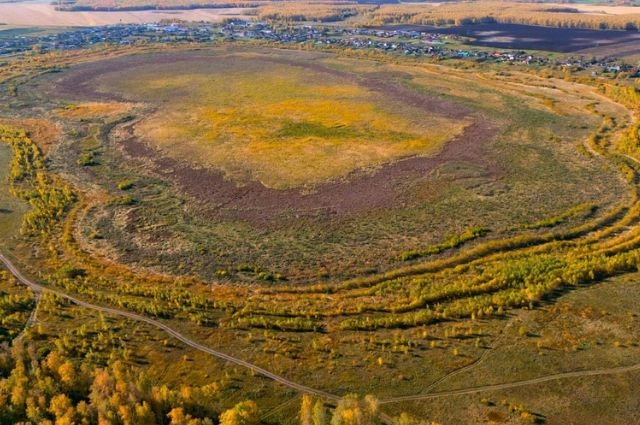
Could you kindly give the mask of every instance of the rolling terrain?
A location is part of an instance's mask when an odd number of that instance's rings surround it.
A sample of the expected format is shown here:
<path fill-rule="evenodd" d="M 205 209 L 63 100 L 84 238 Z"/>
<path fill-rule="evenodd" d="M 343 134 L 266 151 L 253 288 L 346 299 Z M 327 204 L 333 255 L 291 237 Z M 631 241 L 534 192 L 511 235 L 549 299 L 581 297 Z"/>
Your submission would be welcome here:
<path fill-rule="evenodd" d="M 11 420 L 130 423 L 223 423 L 243 411 L 258 423 L 330 423 L 388 423 L 585 423 L 635 423 L 640 415 L 632 387 L 638 376 L 638 267 L 640 260 L 637 121 L 638 89 L 632 79 L 567 74 L 561 69 L 404 59 L 396 55 L 369 55 L 347 49 L 286 48 L 258 42 L 222 42 L 211 45 L 144 45 L 19 56 L 0 68 L 0 160 L 7 175 L 0 186 L 0 262 L 0 307 L 4 313 L 0 338 L 8 343 L 0 358 L 0 399 L 7 400 L 0 413 Z"/>

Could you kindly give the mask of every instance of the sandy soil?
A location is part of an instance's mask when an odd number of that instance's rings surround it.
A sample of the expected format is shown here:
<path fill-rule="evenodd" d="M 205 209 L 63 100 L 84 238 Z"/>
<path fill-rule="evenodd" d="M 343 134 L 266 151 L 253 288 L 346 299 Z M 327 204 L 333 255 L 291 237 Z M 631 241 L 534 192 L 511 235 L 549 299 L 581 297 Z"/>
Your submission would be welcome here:
<path fill-rule="evenodd" d="M 197 21 L 218 22 L 231 16 L 238 16 L 244 14 L 245 9 L 241 8 L 217 9 L 202 9 L 167 11 L 155 11 L 99 12 L 86 11 L 80 12 L 74 12 L 56 11 L 51 4 L 27 3 L 0 3 L 0 23 L 15 25 L 40 26 L 98 26 L 122 23 L 142 23 L 155 22 L 165 19 L 179 19 L 187 21 Z"/>

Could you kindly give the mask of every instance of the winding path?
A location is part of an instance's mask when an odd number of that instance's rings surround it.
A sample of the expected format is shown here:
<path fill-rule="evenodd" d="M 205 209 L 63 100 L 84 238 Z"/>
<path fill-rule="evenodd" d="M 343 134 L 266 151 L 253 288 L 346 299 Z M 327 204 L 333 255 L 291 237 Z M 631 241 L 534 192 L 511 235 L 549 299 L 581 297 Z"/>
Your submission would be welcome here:
<path fill-rule="evenodd" d="M 334 401 L 339 401 L 341 397 L 324 391 L 299 384 L 251 363 L 219 351 L 215 350 L 196 342 L 158 320 L 153 319 L 135 313 L 97 305 L 86 302 L 60 291 L 44 287 L 30 280 L 24 276 L 6 256 L 0 253 L 0 260 L 15 277 L 19 282 L 32 289 L 35 294 L 49 293 L 54 294 L 71 302 L 79 306 L 109 314 L 116 315 L 140 322 L 144 322 L 162 330 L 169 335 L 184 343 L 188 346 L 216 357 L 249 369 L 259 374 L 283 385 L 301 392 L 306 393 Z"/>
<path fill-rule="evenodd" d="M 508 383 L 490 385 L 454 390 L 425 394 L 421 394 L 389 398 L 384 400 L 380 400 L 378 404 L 387 404 L 408 401 L 412 401 L 432 399 L 451 396 L 471 394 L 490 391 L 509 389 L 524 386 L 543 383 L 551 381 L 564 379 L 603 375 L 627 373 L 629 372 L 640 371 L 640 363 L 628 366 L 577 371 L 549 375 L 531 379 Z"/>
<path fill-rule="evenodd" d="M 340 396 L 294 382 L 251 363 L 205 346 L 196 342 L 161 322 L 135 313 L 97 305 L 86 302 L 58 290 L 47 288 L 32 281 L 25 277 L 6 256 L 0 253 L 0 260 L 15 277 L 19 282 L 32 289 L 36 295 L 44 293 L 54 294 L 79 306 L 149 324 L 160 329 L 190 347 L 246 368 L 283 385 L 301 392 L 317 396 L 336 402 L 340 400 Z M 602 375 L 617 374 L 640 371 L 640 363 L 628 366 L 577 371 L 554 374 L 526 380 L 439 392 L 396 397 L 379 400 L 379 404 L 388 404 L 409 401 L 423 400 L 507 389 L 543 383 L 556 380 Z M 384 423 L 393 424 L 393 419 L 380 411 L 379 417 Z"/>

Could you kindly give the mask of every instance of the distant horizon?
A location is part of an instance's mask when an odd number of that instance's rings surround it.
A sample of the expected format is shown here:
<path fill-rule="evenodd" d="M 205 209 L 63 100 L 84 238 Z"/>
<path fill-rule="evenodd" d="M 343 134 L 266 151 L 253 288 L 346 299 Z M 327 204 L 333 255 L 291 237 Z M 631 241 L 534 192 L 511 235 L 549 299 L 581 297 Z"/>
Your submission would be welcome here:
<path fill-rule="evenodd" d="M 244 8 L 230 8 L 175 10 L 160 11 L 154 10 L 132 11 L 73 11 L 57 11 L 49 0 L 27 0 L 18 2 L 0 2 L 0 24 L 22 26 L 71 27 L 75 26 L 82 27 L 101 26 L 121 23 L 126 24 L 136 24 L 157 22 L 166 19 L 173 19 L 177 18 L 187 21 L 194 21 L 219 22 L 226 18 L 233 17 L 245 17 Z"/>

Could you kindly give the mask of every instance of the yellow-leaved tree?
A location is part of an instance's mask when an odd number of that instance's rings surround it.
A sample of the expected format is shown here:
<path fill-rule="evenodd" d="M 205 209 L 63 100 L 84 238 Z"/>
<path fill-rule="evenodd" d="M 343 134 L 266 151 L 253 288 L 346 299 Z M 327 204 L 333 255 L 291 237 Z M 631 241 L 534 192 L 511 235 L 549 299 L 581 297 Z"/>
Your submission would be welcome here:
<path fill-rule="evenodd" d="M 233 408 L 223 412 L 220 416 L 220 425 L 257 425 L 260 421 L 259 411 L 255 402 L 251 400 L 248 400 L 237 403 Z"/>

